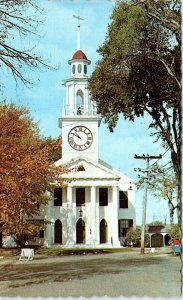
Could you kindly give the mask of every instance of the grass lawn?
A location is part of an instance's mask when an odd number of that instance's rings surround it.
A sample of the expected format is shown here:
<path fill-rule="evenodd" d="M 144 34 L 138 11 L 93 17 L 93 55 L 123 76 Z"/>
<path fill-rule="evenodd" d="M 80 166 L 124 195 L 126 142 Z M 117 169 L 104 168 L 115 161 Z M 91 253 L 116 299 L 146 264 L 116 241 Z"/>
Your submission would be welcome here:
<path fill-rule="evenodd" d="M 37 249 L 36 253 L 39 254 L 47 256 L 55 256 L 66 255 L 70 255 L 95 254 L 107 254 L 117 252 L 127 252 L 132 251 L 132 248 L 128 247 L 122 248 L 124 247 L 118 248 L 78 248 L 47 248 L 44 247 Z"/>
<path fill-rule="evenodd" d="M 53 248 L 41 247 L 37 248 L 36 246 L 35 251 L 35 253 L 40 255 L 47 256 L 52 256 L 71 255 L 77 255 L 96 254 L 106 254 L 118 252 L 126 252 L 133 251 L 133 249 L 129 247 L 113 248 L 66 248 Z M 20 255 L 21 249 L 22 248 L 1 248 L 0 251 L 0 256 L 7 257 L 15 256 Z"/>
<path fill-rule="evenodd" d="M 113 248 L 62 248 L 58 248 L 52 247 L 54 248 L 40 247 L 35 247 L 35 254 L 38 254 L 44 256 L 56 256 L 77 255 L 98 254 L 106 254 L 120 252 L 124 252 L 139 251 L 140 253 L 140 248 L 125 247 Z M 22 248 L 1 248 L 0 251 L 0 256 L 5 257 L 17 256 L 20 255 L 21 249 Z M 162 250 L 160 251 L 156 249 L 157 251 L 153 253 L 147 252 L 146 251 L 145 255 L 158 255 L 162 253 L 160 252 L 163 252 L 167 254 L 173 254 L 171 250 L 171 247 L 164 247 L 166 248 L 161 248 Z"/>

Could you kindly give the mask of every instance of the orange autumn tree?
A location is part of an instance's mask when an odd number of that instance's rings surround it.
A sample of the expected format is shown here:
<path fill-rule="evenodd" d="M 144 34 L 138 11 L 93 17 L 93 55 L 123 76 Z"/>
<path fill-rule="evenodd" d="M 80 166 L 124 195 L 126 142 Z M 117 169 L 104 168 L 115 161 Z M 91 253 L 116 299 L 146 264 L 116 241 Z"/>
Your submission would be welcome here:
<path fill-rule="evenodd" d="M 13 104 L 0 103 L 0 108 L 0 218 L 1 230 L 5 230 L 7 232 L 19 233 L 29 232 L 31 225 L 31 217 L 36 214 L 39 214 L 39 210 L 40 204 L 45 204 L 49 199 L 45 192 L 53 187 L 53 183 L 59 180 L 61 185 L 60 175 L 66 170 L 60 167 L 58 168 L 52 167 L 54 154 L 58 147 L 58 140 L 48 139 L 44 139 L 39 133 L 37 124 L 33 122 L 28 110 L 23 107 L 17 107 Z"/>

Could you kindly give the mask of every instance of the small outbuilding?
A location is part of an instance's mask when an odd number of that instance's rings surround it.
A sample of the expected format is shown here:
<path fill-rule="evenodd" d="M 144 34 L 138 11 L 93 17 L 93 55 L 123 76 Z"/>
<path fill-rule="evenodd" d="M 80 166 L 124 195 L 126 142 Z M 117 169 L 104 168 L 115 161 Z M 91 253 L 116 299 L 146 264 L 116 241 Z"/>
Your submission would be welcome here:
<path fill-rule="evenodd" d="M 148 232 L 150 239 L 149 244 L 150 242 L 150 247 L 162 247 L 169 246 L 170 237 L 168 233 L 170 229 L 171 226 L 170 225 L 162 224 L 160 225 L 149 225 L 149 229 Z"/>

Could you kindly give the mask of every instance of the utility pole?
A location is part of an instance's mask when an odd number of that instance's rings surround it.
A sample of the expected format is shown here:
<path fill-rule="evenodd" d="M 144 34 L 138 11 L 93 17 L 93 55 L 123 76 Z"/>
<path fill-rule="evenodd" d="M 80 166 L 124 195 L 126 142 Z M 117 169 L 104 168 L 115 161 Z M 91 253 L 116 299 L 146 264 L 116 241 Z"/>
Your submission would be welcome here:
<path fill-rule="evenodd" d="M 145 155 L 139 156 L 135 154 L 134 158 L 137 159 L 142 159 L 146 160 L 146 168 L 144 172 L 146 172 L 145 182 L 144 189 L 143 201 L 142 210 L 142 218 L 141 235 L 141 254 L 144 254 L 145 252 L 145 237 L 146 219 L 146 214 L 147 198 L 147 194 L 149 179 L 149 174 L 150 172 L 149 167 L 149 163 L 151 159 L 161 159 L 162 157 L 162 155 L 156 156 L 150 156 L 149 154 Z"/>

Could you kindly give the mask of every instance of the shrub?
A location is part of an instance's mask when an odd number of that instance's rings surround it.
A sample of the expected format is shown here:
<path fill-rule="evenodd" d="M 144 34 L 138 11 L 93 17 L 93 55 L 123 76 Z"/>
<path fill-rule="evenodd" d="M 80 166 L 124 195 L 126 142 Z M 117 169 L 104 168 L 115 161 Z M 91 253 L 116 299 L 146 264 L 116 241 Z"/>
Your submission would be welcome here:
<path fill-rule="evenodd" d="M 169 244 L 172 245 L 174 240 L 177 239 L 179 239 L 180 241 L 181 235 L 181 231 L 180 227 L 176 224 L 172 224 L 171 227 L 171 228 L 168 233 L 170 237 L 170 239 Z"/>
<path fill-rule="evenodd" d="M 141 229 L 139 228 L 136 229 L 130 228 L 127 233 L 127 235 L 125 239 L 125 245 L 130 246 L 136 247 L 140 247 L 141 243 Z M 149 245 L 149 236 L 146 232 L 145 237 L 145 247 L 148 247 Z"/>

